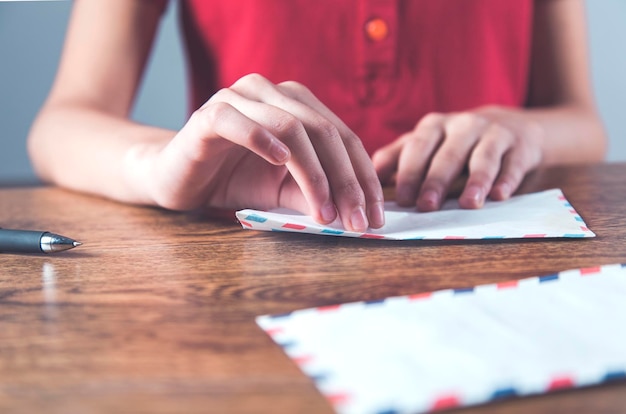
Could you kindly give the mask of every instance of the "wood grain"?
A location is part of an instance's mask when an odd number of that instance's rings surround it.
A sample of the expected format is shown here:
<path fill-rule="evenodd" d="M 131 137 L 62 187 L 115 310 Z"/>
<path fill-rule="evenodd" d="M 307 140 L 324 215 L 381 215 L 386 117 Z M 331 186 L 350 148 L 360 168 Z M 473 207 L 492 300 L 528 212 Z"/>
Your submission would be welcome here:
<path fill-rule="evenodd" d="M 216 219 L 205 212 L 175 213 L 153 208 L 130 206 L 50 187 L 0 189 L 0 226 L 54 231 L 80 240 L 85 245 L 58 255 L 0 255 L 0 412 L 5 413 L 332 413 L 332 409 L 310 381 L 256 325 L 253 318 L 262 314 L 285 312 L 301 308 L 372 299 L 535 276 L 572 268 L 626 262 L 626 164 L 605 164 L 580 167 L 561 167 L 537 172 L 526 180 L 522 193 L 560 187 L 598 238 L 581 240 L 398 242 L 244 231 L 234 219 Z M 583 413 L 617 413 L 626 411 L 626 387 L 624 383 L 510 401 L 462 410 L 469 413 L 551 413 L 559 411 Z"/>

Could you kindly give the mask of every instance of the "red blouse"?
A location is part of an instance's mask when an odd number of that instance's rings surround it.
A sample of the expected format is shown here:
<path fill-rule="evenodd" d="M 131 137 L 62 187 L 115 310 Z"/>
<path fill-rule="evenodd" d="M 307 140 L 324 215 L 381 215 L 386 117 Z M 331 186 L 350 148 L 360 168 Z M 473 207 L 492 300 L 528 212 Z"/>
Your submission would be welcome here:
<path fill-rule="evenodd" d="M 464 110 L 487 104 L 523 106 L 526 99 L 529 75 L 533 0 L 183 0 L 180 4 L 191 78 L 191 107 L 198 108 L 218 89 L 229 86 L 244 75 L 257 72 L 274 82 L 296 80 L 307 86 L 359 136 L 370 154 L 412 128 L 423 115 L 431 111 L 446 112 Z"/>

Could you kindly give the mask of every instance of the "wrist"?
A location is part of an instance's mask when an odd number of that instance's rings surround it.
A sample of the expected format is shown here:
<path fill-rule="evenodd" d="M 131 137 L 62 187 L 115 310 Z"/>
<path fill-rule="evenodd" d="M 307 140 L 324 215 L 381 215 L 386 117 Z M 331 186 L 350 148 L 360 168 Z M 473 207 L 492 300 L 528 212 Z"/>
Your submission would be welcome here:
<path fill-rule="evenodd" d="M 158 152 L 154 144 L 144 142 L 133 145 L 126 150 L 123 162 L 123 175 L 127 185 L 128 193 L 134 203 L 148 205 L 157 205 L 152 187 L 154 182 L 154 175 L 155 171 L 154 167 Z"/>

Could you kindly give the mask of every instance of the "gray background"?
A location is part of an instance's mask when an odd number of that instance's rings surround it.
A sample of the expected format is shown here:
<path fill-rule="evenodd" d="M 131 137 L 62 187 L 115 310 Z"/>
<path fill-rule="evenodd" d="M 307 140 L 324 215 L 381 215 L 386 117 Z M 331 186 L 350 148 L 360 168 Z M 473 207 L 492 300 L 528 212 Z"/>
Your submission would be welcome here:
<path fill-rule="evenodd" d="M 37 182 L 26 153 L 25 143 L 30 124 L 44 100 L 52 83 L 61 50 L 71 6 L 69 1 L 0 2 L 0 185 L 27 184 Z M 591 53 L 591 63 L 596 99 L 610 137 L 608 161 L 626 161 L 626 52 L 626 0 L 587 0 Z M 184 123 L 187 110 L 185 72 L 177 24 L 177 3 L 172 1 L 163 22 L 132 118 L 145 123 L 177 129 Z"/>

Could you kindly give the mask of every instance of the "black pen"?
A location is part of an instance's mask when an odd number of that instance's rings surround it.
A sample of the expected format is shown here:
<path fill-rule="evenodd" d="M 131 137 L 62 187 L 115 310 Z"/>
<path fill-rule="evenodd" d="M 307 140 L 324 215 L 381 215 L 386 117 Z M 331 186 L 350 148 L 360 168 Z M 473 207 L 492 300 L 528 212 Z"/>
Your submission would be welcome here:
<path fill-rule="evenodd" d="M 45 231 L 19 230 L 4 229 L 0 228 L 0 252 L 9 253 L 53 253 L 68 250 L 83 244 L 67 237 Z"/>

